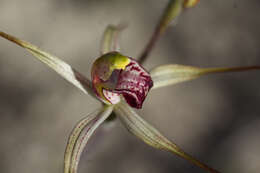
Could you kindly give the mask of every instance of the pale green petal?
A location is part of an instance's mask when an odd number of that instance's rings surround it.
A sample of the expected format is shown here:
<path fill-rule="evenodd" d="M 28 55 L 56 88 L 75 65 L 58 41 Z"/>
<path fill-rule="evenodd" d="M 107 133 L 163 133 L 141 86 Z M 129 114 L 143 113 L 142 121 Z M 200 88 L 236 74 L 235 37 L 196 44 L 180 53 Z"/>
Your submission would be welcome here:
<path fill-rule="evenodd" d="M 188 66 L 178 65 L 164 65 L 155 68 L 150 71 L 151 76 L 154 83 L 153 88 L 151 89 L 153 89 L 166 86 L 175 84 L 189 80 L 199 77 L 200 71 L 198 68 Z"/>
<path fill-rule="evenodd" d="M 119 47 L 118 38 L 120 31 L 121 31 L 126 27 L 122 25 L 116 25 L 118 26 L 112 25 L 108 25 L 105 31 L 104 32 L 102 42 L 101 54 L 105 54 L 112 51 L 119 51 Z"/>
<path fill-rule="evenodd" d="M 87 94 L 87 93 L 95 97 L 93 91 L 91 87 L 91 82 L 81 74 L 74 69 L 68 64 L 57 57 L 53 56 L 48 53 L 41 50 L 28 42 L 19 39 L 15 37 L 0 31 L 0 36 L 26 49 L 31 53 L 38 59 L 51 68 L 59 74 L 64 78 L 82 91 Z"/>
<path fill-rule="evenodd" d="M 93 113 L 88 115 L 76 124 L 76 125 L 71 133 L 66 147 L 64 159 L 64 173 L 77 173 L 77 170 L 81 155 L 89 140 L 95 131 L 106 118 L 112 113 L 113 107 L 114 106 L 104 106 L 103 108 Z"/>
<path fill-rule="evenodd" d="M 116 114 L 120 119 L 129 131 L 146 143 L 149 145 L 158 149 L 166 150 L 179 156 L 208 171 L 214 173 L 212 172 L 216 173 L 219 172 L 215 170 L 202 163 L 191 156 L 187 154 L 175 144 L 173 143 L 165 137 L 157 130 L 140 117 L 136 112 L 125 103 L 124 102 L 120 102 L 120 103 L 116 105 L 114 110 Z"/>
<path fill-rule="evenodd" d="M 188 66 L 174 64 L 170 64 L 168 65 L 163 65 L 155 68 L 150 71 L 150 73 L 154 83 L 154 85 L 152 89 L 158 88 L 175 84 L 191 80 L 200 77 L 201 75 L 218 73 L 231 72 L 236 72 L 252 70 L 260 70 L 260 66 L 237 67 L 219 68 L 200 68 L 196 67 Z"/>

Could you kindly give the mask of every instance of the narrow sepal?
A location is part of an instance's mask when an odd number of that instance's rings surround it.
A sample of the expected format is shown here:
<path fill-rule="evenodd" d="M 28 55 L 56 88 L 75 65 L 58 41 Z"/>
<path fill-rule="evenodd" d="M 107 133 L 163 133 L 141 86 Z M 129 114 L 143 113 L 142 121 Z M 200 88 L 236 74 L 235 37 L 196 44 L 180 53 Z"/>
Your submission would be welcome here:
<path fill-rule="evenodd" d="M 64 173 L 77 173 L 78 166 L 80 159 L 82 153 L 88 142 L 95 131 L 106 118 L 112 113 L 113 107 L 114 106 L 104 106 L 103 108 L 93 113 L 88 115 L 77 123 L 70 135 L 66 148 L 65 152 L 64 161 Z"/>
<path fill-rule="evenodd" d="M 70 66 L 70 65 L 65 62 L 57 57 L 50 54 L 46 52 L 41 50 L 37 47 L 28 42 L 19 39 L 6 33 L 0 31 L 0 36 L 24 48 L 30 52 L 32 54 L 39 60 L 48 66 L 55 71 L 64 78 L 82 91 L 87 94 L 87 93 L 95 97 L 95 96 L 92 89 L 90 80 L 89 80 Z"/>
<path fill-rule="evenodd" d="M 143 119 L 130 107 L 125 103 L 124 102 L 120 102 L 120 103 L 116 105 L 114 111 L 121 121 L 129 131 L 140 139 L 147 144 L 155 148 L 165 150 L 175 154 L 183 158 L 204 169 L 208 171 L 214 173 L 219 172 L 211 168 L 205 164 L 197 160 L 183 151 L 182 149 L 162 135 L 162 134 Z"/>

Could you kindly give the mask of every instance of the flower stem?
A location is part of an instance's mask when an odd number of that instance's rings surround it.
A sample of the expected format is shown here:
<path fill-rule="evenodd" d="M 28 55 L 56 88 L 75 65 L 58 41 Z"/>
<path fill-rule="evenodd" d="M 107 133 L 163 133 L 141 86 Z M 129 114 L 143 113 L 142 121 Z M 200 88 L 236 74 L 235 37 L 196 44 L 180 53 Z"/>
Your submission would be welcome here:
<path fill-rule="evenodd" d="M 164 11 L 164 12 L 158 24 L 157 25 L 151 38 L 146 46 L 138 59 L 141 64 L 145 61 L 151 52 L 156 43 L 161 35 L 165 32 L 166 28 L 169 26 L 170 22 L 178 16 L 180 16 L 179 15 L 183 9 L 183 5 L 184 1 L 182 0 L 171 0 L 168 4 Z"/>

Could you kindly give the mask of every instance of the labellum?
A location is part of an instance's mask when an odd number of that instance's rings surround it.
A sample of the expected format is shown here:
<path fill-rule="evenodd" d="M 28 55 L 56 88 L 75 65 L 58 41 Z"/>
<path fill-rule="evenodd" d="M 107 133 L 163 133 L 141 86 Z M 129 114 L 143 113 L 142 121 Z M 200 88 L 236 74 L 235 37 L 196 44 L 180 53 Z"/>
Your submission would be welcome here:
<path fill-rule="evenodd" d="M 117 52 L 111 52 L 103 55 L 95 61 L 92 67 L 91 73 L 92 81 L 92 85 L 97 97 L 101 99 L 104 103 L 109 104 L 117 104 L 120 100 L 121 95 L 131 107 L 140 109 L 149 91 L 153 85 L 153 82 L 150 75 L 137 61 L 130 57 L 124 56 Z"/>

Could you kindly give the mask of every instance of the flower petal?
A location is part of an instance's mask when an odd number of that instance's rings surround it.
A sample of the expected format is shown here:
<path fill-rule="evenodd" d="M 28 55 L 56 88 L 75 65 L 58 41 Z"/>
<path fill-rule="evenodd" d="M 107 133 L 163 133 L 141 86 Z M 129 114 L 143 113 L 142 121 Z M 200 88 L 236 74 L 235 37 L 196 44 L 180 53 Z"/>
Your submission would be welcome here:
<path fill-rule="evenodd" d="M 175 144 L 170 141 L 165 137 L 157 130 L 149 124 L 138 115 L 134 111 L 133 109 L 123 102 L 120 102 L 120 103 L 116 105 L 114 110 L 116 114 L 129 131 L 146 143 L 151 146 L 155 148 L 165 150 L 175 154 L 183 158 L 204 169 L 208 171 L 214 173 L 219 172 L 215 170 L 202 163 L 191 156 L 187 154 Z"/>
<path fill-rule="evenodd" d="M 102 49 L 101 47 L 102 52 L 100 53 L 105 54 L 109 52 L 115 51 L 119 51 L 118 36 L 121 30 L 122 31 L 125 27 L 125 26 L 121 24 L 122 25 L 116 25 L 118 26 L 112 25 L 108 25 L 104 33 L 102 41 Z"/>
<path fill-rule="evenodd" d="M 197 78 L 201 76 L 201 75 L 218 73 L 231 72 L 236 72 L 252 70 L 260 70 L 260 66 L 255 66 L 239 67 L 219 68 L 200 68 L 196 67 L 188 66 L 174 64 L 170 64 L 168 65 L 163 65 L 155 68 L 150 71 L 151 76 L 154 82 L 154 84 L 153 89 L 154 89 L 175 84 L 183 82 Z"/>
<path fill-rule="evenodd" d="M 64 159 L 64 173 L 77 173 L 77 170 L 81 155 L 90 138 L 102 122 L 112 113 L 113 107 L 114 106 L 104 106 L 103 109 L 97 111 L 87 116 L 77 123 L 70 135 L 66 148 Z"/>
<path fill-rule="evenodd" d="M 41 50 L 35 46 L 25 41 L 19 39 L 15 37 L 0 31 L 0 36 L 26 49 L 38 59 L 42 62 L 44 63 L 55 71 L 64 78 L 82 91 L 86 94 L 88 93 L 89 94 L 96 98 L 91 87 L 91 82 L 81 74 L 74 69 L 68 64 L 60 59 Z"/>

